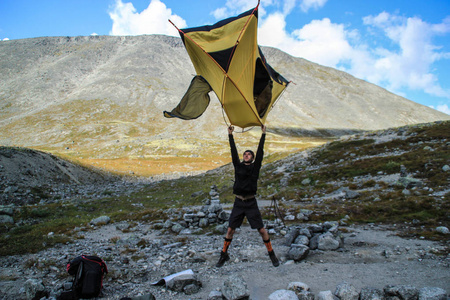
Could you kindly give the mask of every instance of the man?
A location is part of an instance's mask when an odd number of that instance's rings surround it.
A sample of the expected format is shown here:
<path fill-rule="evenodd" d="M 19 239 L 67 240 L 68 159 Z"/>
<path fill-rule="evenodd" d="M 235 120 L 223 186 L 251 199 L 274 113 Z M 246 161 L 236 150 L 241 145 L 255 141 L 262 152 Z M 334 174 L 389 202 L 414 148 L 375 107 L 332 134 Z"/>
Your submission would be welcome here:
<path fill-rule="evenodd" d="M 257 182 L 262 163 L 264 145 L 266 132 L 266 128 L 263 124 L 262 133 L 256 155 L 250 150 L 246 150 L 243 155 L 243 161 L 240 162 L 233 135 L 234 127 L 232 126 L 228 127 L 228 133 L 232 159 L 235 170 L 235 180 L 233 188 L 233 192 L 236 196 L 233 208 L 229 220 L 229 224 L 225 238 L 223 249 L 216 267 L 221 267 L 229 258 L 227 251 L 236 229 L 240 227 L 243 221 L 244 217 L 246 217 L 252 229 L 257 229 L 261 236 L 266 247 L 273 266 L 277 267 L 280 264 L 272 248 L 269 235 L 267 231 L 264 227 L 261 214 L 259 210 L 255 196 L 257 191 Z"/>

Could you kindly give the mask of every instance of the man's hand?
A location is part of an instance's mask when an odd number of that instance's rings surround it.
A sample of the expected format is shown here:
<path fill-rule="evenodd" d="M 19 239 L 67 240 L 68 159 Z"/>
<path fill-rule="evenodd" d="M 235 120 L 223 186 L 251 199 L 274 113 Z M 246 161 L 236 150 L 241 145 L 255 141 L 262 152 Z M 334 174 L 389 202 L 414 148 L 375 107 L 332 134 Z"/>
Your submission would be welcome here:
<path fill-rule="evenodd" d="M 265 135 L 266 131 L 266 126 L 265 125 L 261 125 L 262 134 L 263 132 Z"/>
<path fill-rule="evenodd" d="M 231 126 L 231 124 L 228 128 L 228 134 L 231 135 L 232 135 L 232 134 L 234 130 L 234 126 Z"/>

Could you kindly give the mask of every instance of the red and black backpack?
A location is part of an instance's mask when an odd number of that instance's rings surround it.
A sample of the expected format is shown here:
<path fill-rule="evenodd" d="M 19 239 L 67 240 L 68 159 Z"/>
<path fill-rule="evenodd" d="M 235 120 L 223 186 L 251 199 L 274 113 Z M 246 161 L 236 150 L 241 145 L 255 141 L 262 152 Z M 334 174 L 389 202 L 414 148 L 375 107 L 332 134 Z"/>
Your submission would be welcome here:
<path fill-rule="evenodd" d="M 96 256 L 81 255 L 81 256 L 75 258 L 68 263 L 66 268 L 68 273 L 75 276 L 73 283 L 72 289 L 75 294 L 77 298 L 93 298 L 99 296 L 100 293 L 103 286 L 103 276 L 108 272 L 107 267 L 104 261 L 100 258 Z"/>

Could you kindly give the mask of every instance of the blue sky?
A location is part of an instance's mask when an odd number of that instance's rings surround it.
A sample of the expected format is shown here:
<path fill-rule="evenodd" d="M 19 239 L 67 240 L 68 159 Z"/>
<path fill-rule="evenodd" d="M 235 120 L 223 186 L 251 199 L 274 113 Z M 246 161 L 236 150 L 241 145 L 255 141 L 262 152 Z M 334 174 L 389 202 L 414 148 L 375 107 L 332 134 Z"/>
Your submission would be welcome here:
<path fill-rule="evenodd" d="M 261 0 L 258 39 L 260 45 L 276 47 L 292 55 L 345 71 L 357 77 L 378 85 L 416 102 L 450 114 L 450 0 L 365 0 Z M 257 5 L 258 0 L 44 0 L 0 0 L 0 41 L 47 36 L 112 35 L 164 34 L 179 36 L 167 20 L 171 19 L 179 28 L 211 24 L 221 19 L 238 14 Z"/>

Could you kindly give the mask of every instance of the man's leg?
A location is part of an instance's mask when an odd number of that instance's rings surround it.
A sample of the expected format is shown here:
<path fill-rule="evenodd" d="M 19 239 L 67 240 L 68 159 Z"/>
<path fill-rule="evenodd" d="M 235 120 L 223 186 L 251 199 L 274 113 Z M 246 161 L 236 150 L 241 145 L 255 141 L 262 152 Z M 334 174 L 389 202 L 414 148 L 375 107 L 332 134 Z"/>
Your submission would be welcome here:
<path fill-rule="evenodd" d="M 228 229 L 226 235 L 224 239 L 224 244 L 222 252 L 227 253 L 229 245 L 231 244 L 235 231 L 236 230 L 228 226 Z"/>
<path fill-rule="evenodd" d="M 222 251 L 218 262 L 216 265 L 216 267 L 220 267 L 224 265 L 225 262 L 229 260 L 229 256 L 227 252 L 230 244 L 231 244 L 232 239 L 235 232 L 235 229 L 228 227 L 228 229 L 225 237 L 224 240 L 223 250 Z"/>
<path fill-rule="evenodd" d="M 274 252 L 271 244 L 270 237 L 266 229 L 264 227 L 259 229 L 258 230 L 258 231 L 260 234 L 266 247 L 270 258 L 272 262 L 273 266 L 278 267 L 280 263 Z"/>

